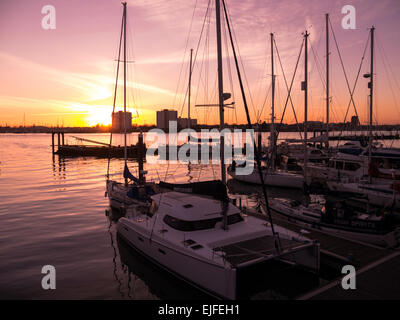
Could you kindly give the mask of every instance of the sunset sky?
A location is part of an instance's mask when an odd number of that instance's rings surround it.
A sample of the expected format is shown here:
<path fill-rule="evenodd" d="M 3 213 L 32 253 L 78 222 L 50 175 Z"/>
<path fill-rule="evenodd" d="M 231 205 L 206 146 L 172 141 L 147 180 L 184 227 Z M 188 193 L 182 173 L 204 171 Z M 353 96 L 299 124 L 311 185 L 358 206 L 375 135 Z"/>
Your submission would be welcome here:
<path fill-rule="evenodd" d="M 0 125 L 22 125 L 25 117 L 25 124 L 47 125 L 82 126 L 110 123 L 122 11 L 121 0 L 0 0 Z M 325 75 L 325 13 L 330 13 L 330 18 L 341 52 L 351 88 L 353 86 L 371 25 L 376 27 L 375 68 L 376 82 L 374 120 L 380 123 L 400 123 L 400 0 L 355 0 L 351 1 L 331 0 L 226 0 L 241 57 L 252 120 L 256 121 L 256 112 L 261 121 L 270 122 L 271 95 L 270 32 L 274 33 L 287 80 L 290 82 L 302 40 L 302 32 L 306 29 L 310 32 L 309 63 L 309 120 L 325 121 L 324 79 Z M 204 20 L 206 21 L 192 77 L 192 117 L 196 117 L 200 123 L 212 124 L 218 121 L 217 108 L 196 108 L 193 104 L 216 103 L 216 57 L 214 0 L 210 1 L 211 19 L 205 18 L 208 0 L 128 0 L 128 60 L 134 61 L 128 67 L 128 96 L 129 110 L 140 116 L 134 121 L 139 124 L 151 124 L 155 122 L 155 112 L 163 108 L 176 109 L 179 115 L 187 117 L 187 107 L 183 105 L 187 85 L 190 47 L 196 50 Z M 349 99 L 349 95 L 332 34 L 331 35 L 331 70 L 332 122 L 342 122 Z M 225 111 L 228 123 L 245 123 L 245 115 L 233 63 L 230 61 L 231 75 L 228 66 L 228 59 L 224 59 L 224 92 L 233 92 L 237 109 Z M 292 96 L 299 121 L 303 121 L 304 107 L 300 83 L 304 75 L 303 56 L 294 83 Z M 362 122 L 367 120 L 367 80 L 360 77 L 355 96 L 356 106 Z M 279 121 L 287 94 L 277 57 L 275 57 L 277 78 L 276 115 Z M 356 10 L 356 30 L 344 30 L 341 25 L 343 5 L 352 4 Z M 42 29 L 42 8 L 46 5 L 53 5 L 56 10 L 56 30 Z M 360 75 L 369 72 L 369 48 Z M 294 123 L 293 112 L 289 109 L 283 122 Z M 120 111 L 123 102 L 119 94 L 117 104 Z M 355 113 L 351 107 L 348 119 Z"/>

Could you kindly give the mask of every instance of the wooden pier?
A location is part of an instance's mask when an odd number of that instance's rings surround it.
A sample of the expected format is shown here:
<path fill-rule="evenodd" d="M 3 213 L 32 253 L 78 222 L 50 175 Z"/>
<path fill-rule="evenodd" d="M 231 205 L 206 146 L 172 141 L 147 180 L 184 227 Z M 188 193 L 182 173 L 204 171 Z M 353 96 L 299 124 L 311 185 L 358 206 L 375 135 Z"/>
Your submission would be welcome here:
<path fill-rule="evenodd" d="M 60 131 L 54 131 L 51 133 L 52 137 L 52 153 L 64 157 L 89 157 L 108 158 L 109 156 L 113 158 L 124 158 L 124 146 L 109 146 L 109 144 L 93 140 L 71 136 L 79 141 L 93 143 L 96 145 L 65 144 L 64 132 Z M 127 147 L 127 157 L 136 159 L 140 158 L 145 159 L 147 149 L 141 138 L 138 143 Z M 55 137 L 57 134 L 57 145 L 55 145 Z"/>

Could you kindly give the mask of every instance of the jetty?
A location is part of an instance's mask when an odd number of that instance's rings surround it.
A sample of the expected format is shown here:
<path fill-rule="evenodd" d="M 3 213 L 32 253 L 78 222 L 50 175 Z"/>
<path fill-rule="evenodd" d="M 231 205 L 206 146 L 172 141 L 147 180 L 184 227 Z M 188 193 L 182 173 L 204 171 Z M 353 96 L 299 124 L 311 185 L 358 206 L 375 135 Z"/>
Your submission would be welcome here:
<path fill-rule="evenodd" d="M 295 298 L 298 300 L 341 300 L 374 299 L 397 299 L 400 295 L 400 276 L 397 271 L 400 266 L 400 250 L 391 248 L 385 248 L 330 234 L 323 231 L 297 225 L 281 217 L 276 214 L 272 213 L 273 220 L 276 224 L 296 232 L 301 233 L 308 238 L 316 240 L 320 243 L 320 274 L 322 278 L 327 279 L 317 287 Z M 356 290 L 343 289 L 341 284 L 343 277 L 347 275 L 342 273 L 342 268 L 346 265 L 351 265 L 355 267 L 356 273 Z M 265 220 L 269 220 L 266 216 L 251 209 L 245 213 Z"/>
<path fill-rule="evenodd" d="M 109 144 L 89 139 L 74 136 L 70 136 L 80 142 L 86 142 L 92 144 L 65 144 L 64 132 L 60 131 L 54 131 L 51 133 L 52 139 L 52 153 L 64 157 L 88 157 L 109 158 L 107 157 L 116 158 L 124 158 L 124 146 L 110 146 Z M 142 139 L 139 139 L 138 144 L 127 146 L 127 157 L 137 159 L 139 158 L 144 159 L 147 151 L 146 146 Z M 57 136 L 57 146 L 55 143 L 55 136 Z"/>

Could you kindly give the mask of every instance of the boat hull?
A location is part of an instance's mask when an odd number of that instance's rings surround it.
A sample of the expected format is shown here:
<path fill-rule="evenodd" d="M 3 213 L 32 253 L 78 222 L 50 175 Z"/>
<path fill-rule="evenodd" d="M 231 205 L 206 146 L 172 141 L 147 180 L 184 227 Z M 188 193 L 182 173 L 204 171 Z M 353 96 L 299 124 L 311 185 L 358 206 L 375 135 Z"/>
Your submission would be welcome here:
<path fill-rule="evenodd" d="M 182 252 L 183 251 L 167 246 L 157 239 L 159 237 L 154 233 L 150 240 L 150 234 L 140 233 L 134 229 L 127 219 L 120 219 L 117 225 L 118 233 L 133 247 L 152 261 L 183 280 L 204 291 L 219 298 L 232 299 L 236 299 L 236 269 L 228 265 L 218 264 L 214 264 Z"/>
<path fill-rule="evenodd" d="M 376 206 L 380 206 L 384 208 L 389 207 L 400 209 L 400 195 L 397 191 L 391 190 L 384 184 L 382 189 L 378 185 L 375 189 L 366 185 L 354 183 L 344 183 L 332 181 L 328 181 L 327 185 L 330 191 L 337 192 L 343 192 L 350 193 L 364 197 L 363 200 L 371 204 Z"/>
<path fill-rule="evenodd" d="M 291 212 L 289 208 L 275 203 L 271 203 L 270 207 L 273 212 L 283 217 L 289 221 L 308 228 L 318 230 L 340 237 L 346 238 L 379 246 L 388 247 L 394 247 L 399 244 L 400 228 L 384 233 L 374 233 L 359 229 L 349 230 L 338 225 L 331 225 L 321 222 L 320 219 L 308 217 L 300 213 Z"/>
<path fill-rule="evenodd" d="M 265 185 L 279 187 L 303 189 L 304 179 L 303 175 L 277 171 L 275 172 L 269 171 L 265 172 L 263 169 L 263 176 Z M 251 174 L 247 175 L 239 175 L 234 172 L 231 168 L 228 168 L 228 174 L 233 178 L 239 181 L 247 183 L 257 184 L 261 184 L 261 180 L 258 171 L 255 169 Z"/>

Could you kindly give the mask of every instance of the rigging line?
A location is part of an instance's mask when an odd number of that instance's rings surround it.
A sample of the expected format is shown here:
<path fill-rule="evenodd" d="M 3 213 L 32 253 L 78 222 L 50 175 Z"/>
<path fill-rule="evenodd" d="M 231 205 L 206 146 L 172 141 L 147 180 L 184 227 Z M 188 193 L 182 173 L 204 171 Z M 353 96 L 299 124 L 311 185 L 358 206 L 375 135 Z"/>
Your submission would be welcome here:
<path fill-rule="evenodd" d="M 348 79 L 347 74 L 345 70 L 344 65 L 340 51 L 332 25 L 329 16 L 328 19 L 330 25 L 334 40 L 338 53 L 343 71 L 345 77 L 347 88 L 350 94 L 351 101 L 353 105 L 355 112 L 358 118 L 358 114 L 357 111 L 353 97 L 353 95 L 351 91 Z"/>
<path fill-rule="evenodd" d="M 285 84 L 286 88 L 288 92 L 288 97 L 289 97 L 292 109 L 295 119 L 300 137 L 300 139 L 302 139 L 302 135 L 297 117 L 297 115 L 294 106 L 291 95 L 291 91 L 294 79 L 294 75 L 291 82 L 290 91 L 288 85 L 286 76 L 283 67 L 279 52 L 277 46 L 274 36 L 274 41 L 275 49 L 281 69 Z M 302 44 L 298 58 L 296 65 L 295 72 L 296 74 L 297 67 L 300 57 L 302 49 L 304 44 Z M 286 100 L 284 109 L 283 114 L 285 113 L 286 106 L 288 102 Z M 282 124 L 283 119 L 283 115 L 282 114 L 282 119 L 280 124 Z"/>
<path fill-rule="evenodd" d="M 268 98 L 269 96 L 269 94 L 272 88 L 272 83 L 270 83 L 268 89 L 267 93 L 266 94 L 263 102 L 262 107 L 260 111 L 260 118 L 262 114 Z"/>
<path fill-rule="evenodd" d="M 116 81 L 114 90 L 113 109 L 113 114 L 115 110 L 117 91 L 118 86 L 119 68 L 120 60 L 122 41 L 122 36 L 124 21 L 124 17 L 122 17 L 121 28 L 120 38 L 119 45 L 118 54 L 118 58 L 116 74 Z M 110 134 L 109 151 L 108 155 L 107 172 L 107 180 L 109 177 L 109 172 L 111 156 L 112 136 L 112 129 Z"/>
<path fill-rule="evenodd" d="M 185 46 L 184 53 L 181 64 L 178 80 L 176 89 L 175 94 L 172 105 L 174 106 L 175 104 L 177 94 L 179 90 L 179 86 L 181 78 L 184 61 L 186 53 L 188 46 L 189 39 L 191 32 L 192 26 L 194 19 L 195 13 L 197 6 L 197 0 L 196 0 L 192 15 L 191 21 L 189 26 L 189 30 L 187 36 Z"/>
<path fill-rule="evenodd" d="M 258 114 L 257 114 L 251 92 L 244 66 L 242 58 L 240 53 L 240 49 L 238 45 L 238 41 L 237 40 L 235 31 L 233 27 L 233 24 L 230 18 L 231 15 L 230 15 L 228 7 L 226 6 L 226 20 L 230 30 L 230 35 L 234 35 L 231 41 L 235 43 L 237 47 L 237 51 L 240 63 L 244 76 L 244 77 L 246 84 L 248 93 L 250 97 L 250 99 L 254 114 L 255 114 L 257 124 L 259 121 L 259 119 L 257 119 Z M 225 2 L 224 0 L 222 1 Z"/>
<path fill-rule="evenodd" d="M 382 57 L 382 61 L 388 80 L 390 89 L 394 100 L 397 111 L 399 112 L 399 109 L 395 93 L 393 88 L 392 83 L 390 80 L 390 77 L 387 64 L 386 65 L 385 58 L 382 44 L 378 40 L 376 36 L 376 42 L 379 50 L 378 53 L 380 53 L 381 57 Z"/>
<path fill-rule="evenodd" d="M 321 83 L 322 81 L 323 89 L 327 88 L 326 87 L 326 83 L 323 77 L 322 72 L 320 68 L 320 64 L 316 54 L 314 50 L 314 48 L 311 43 L 311 41 L 309 42 L 310 44 L 311 50 L 313 54 L 313 56 L 318 73 L 320 77 Z"/>
<path fill-rule="evenodd" d="M 299 125 L 292 101 L 291 98 L 291 93 L 294 81 L 297 71 L 300 59 L 304 44 L 304 38 L 303 40 L 300 49 L 295 68 L 291 83 L 289 88 L 287 88 L 288 92 L 281 118 L 278 128 L 280 128 L 283 122 L 283 120 L 289 100 L 290 99 L 295 118 L 299 132 L 301 139 L 302 139 L 301 131 Z M 285 76 L 279 54 L 278 50 L 276 50 L 278 54 L 278 60 L 279 60 L 283 76 L 284 76 L 286 87 L 287 87 L 286 77 Z M 277 132 L 275 136 L 275 146 L 280 132 L 278 129 Z M 276 42 L 275 44 L 275 48 L 277 49 Z"/>
<path fill-rule="evenodd" d="M 263 54 L 264 60 L 263 68 L 260 70 L 262 70 L 259 74 L 257 78 L 257 89 L 253 91 L 257 92 L 255 96 L 258 98 L 259 97 L 262 95 L 265 96 L 262 109 L 266 103 L 267 98 L 269 94 L 269 90 L 267 93 L 267 95 L 265 95 L 265 90 L 263 90 L 263 86 L 264 84 L 263 82 L 264 78 L 268 78 L 263 76 L 266 74 L 268 75 L 266 70 L 267 68 L 267 59 L 268 53 L 267 49 L 265 54 Z M 270 87 L 272 86 L 271 82 L 268 83 L 270 83 Z M 260 113 L 262 114 L 262 110 Z"/>
<path fill-rule="evenodd" d="M 210 9 L 210 1 L 212 0 L 209 0 L 205 15 L 202 26 L 199 39 L 197 44 L 195 53 L 192 64 L 194 70 L 195 63 L 196 65 L 197 57 L 198 53 L 202 38 L 204 29 L 204 27 L 206 24 L 207 17 L 209 13 Z M 184 98 L 184 100 L 182 106 L 182 111 L 185 104 L 187 95 L 188 95 L 188 85 L 186 91 Z M 182 61 L 181 70 L 182 70 L 184 62 L 185 61 Z M 185 52 L 186 50 L 188 48 L 185 48 Z M 196 4 L 197 2 L 197 0 L 196 0 Z M 174 102 L 175 104 L 175 99 Z"/>
<path fill-rule="evenodd" d="M 351 97 L 347 107 L 343 123 L 346 123 L 346 121 L 350 107 L 352 99 L 352 97 L 354 94 L 358 81 L 361 71 L 362 67 L 365 57 L 366 51 L 368 47 L 370 36 L 369 34 L 367 40 L 364 50 L 363 55 L 361 59 L 359 67 L 355 81 L 353 88 L 351 92 Z M 343 131 L 343 129 L 342 129 L 339 134 L 339 138 L 342 135 Z M 355 109 L 356 113 L 357 117 L 358 117 L 357 111 Z M 339 141 L 338 139 L 338 143 L 339 145 Z"/>
<path fill-rule="evenodd" d="M 199 40 L 197 46 L 195 56 L 193 62 L 193 67 L 195 64 L 199 47 L 201 41 L 204 28 L 206 19 L 209 11 L 210 5 L 211 0 L 209 0 L 208 3 L 207 10 L 206 8 L 206 13 L 204 18 L 202 27 Z M 168 174 L 170 162 L 168 159 L 167 165 L 167 169 L 165 175 L 165 181 L 166 179 Z M 194 9 L 192 18 L 191 25 L 194 17 L 194 13 L 196 8 L 197 2 L 197 0 L 196 0 L 195 9 Z M 187 89 L 185 96 L 185 100 L 188 93 L 188 86 Z M 186 51 L 188 42 L 188 38 L 187 41 L 185 49 L 185 53 Z M 181 74 L 181 72 L 180 73 L 179 79 L 178 81 L 178 85 L 179 85 Z M 182 61 L 181 67 L 181 71 L 182 71 L 183 66 L 183 62 Z M 161 202 L 162 196 L 161 194 L 160 198 L 160 202 Z M 189 31 L 188 37 L 189 38 L 190 33 Z M 153 230 L 152 229 L 151 236 L 153 232 Z M 174 99 L 174 104 L 175 102 L 175 97 Z M 168 142 L 169 144 L 169 140 L 168 138 Z M 177 93 L 176 91 L 175 96 Z"/>
<path fill-rule="evenodd" d="M 260 179 L 262 187 L 264 199 L 267 213 L 269 217 L 271 228 L 272 233 L 275 238 L 275 246 L 278 252 L 280 248 L 279 238 L 276 234 L 268 201 L 268 197 L 266 187 L 264 181 L 264 177 L 262 173 L 260 159 L 260 150 L 261 146 L 256 146 L 254 138 L 254 135 L 252 135 L 253 144 L 256 148 L 255 153 L 257 166 Z M 234 57 L 237 74 L 241 90 L 244 107 L 246 112 L 247 122 L 248 128 L 252 130 L 252 126 L 244 90 L 240 72 L 234 44 L 231 31 L 228 14 L 225 3 L 225 0 L 222 0 L 223 7 L 228 30 L 230 38 L 233 55 Z"/>
<path fill-rule="evenodd" d="M 227 25 L 223 24 L 223 28 L 224 32 L 223 31 L 225 46 L 225 50 L 227 58 L 226 57 L 228 73 L 230 82 L 230 89 L 232 93 L 232 101 L 236 102 L 235 101 L 235 96 L 233 86 L 233 80 L 232 76 L 230 59 L 229 50 L 227 39 L 226 26 Z M 234 110 L 236 109 L 234 106 Z"/>

